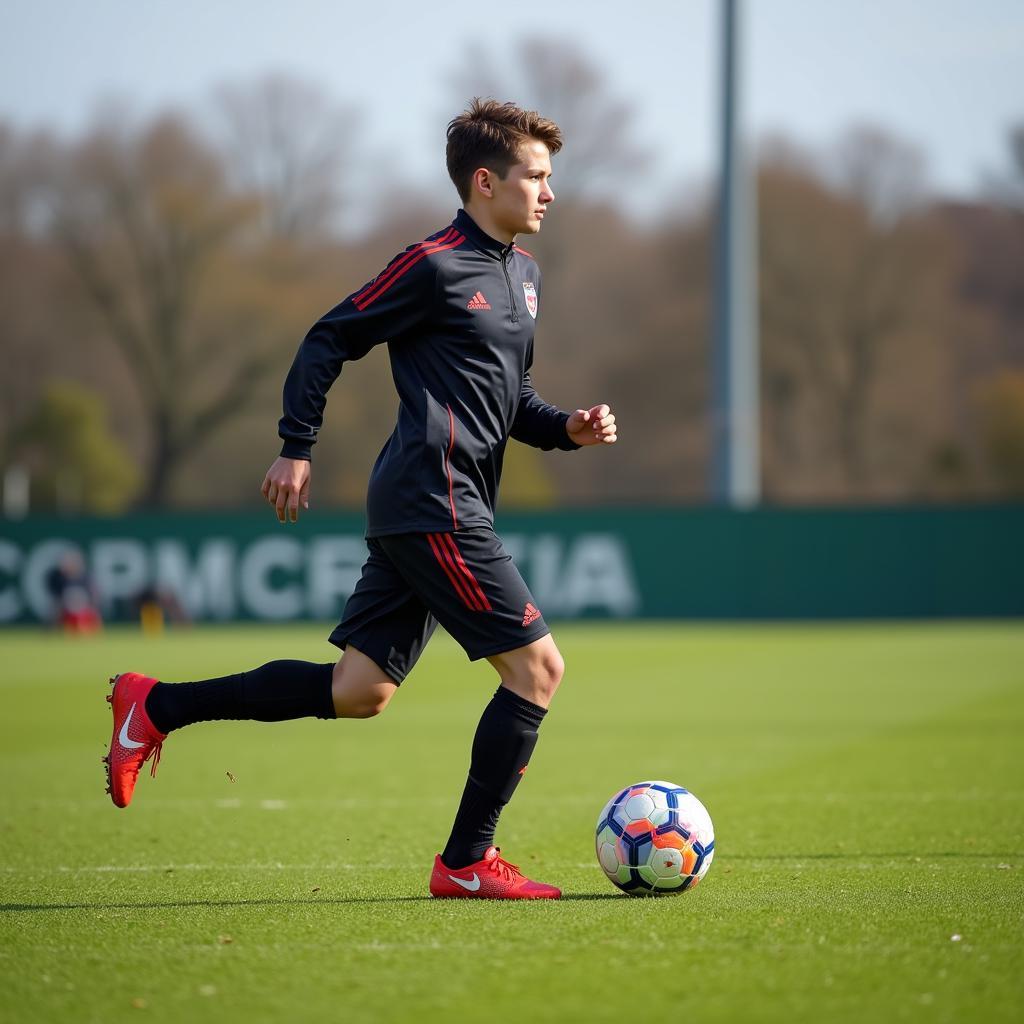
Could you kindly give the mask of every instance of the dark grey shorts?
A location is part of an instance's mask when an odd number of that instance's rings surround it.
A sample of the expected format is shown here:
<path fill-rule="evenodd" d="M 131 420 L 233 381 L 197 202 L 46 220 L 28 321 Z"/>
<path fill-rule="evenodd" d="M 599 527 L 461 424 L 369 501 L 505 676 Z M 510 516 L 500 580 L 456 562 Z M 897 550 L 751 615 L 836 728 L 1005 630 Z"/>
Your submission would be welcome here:
<path fill-rule="evenodd" d="M 529 589 L 497 536 L 489 528 L 473 528 L 446 533 L 392 535 L 368 539 L 369 555 L 355 589 L 345 607 L 342 619 L 328 639 L 342 649 L 349 643 L 369 657 L 397 683 L 401 683 L 416 662 L 439 622 L 465 650 L 472 661 L 521 647 L 550 633 Z"/>

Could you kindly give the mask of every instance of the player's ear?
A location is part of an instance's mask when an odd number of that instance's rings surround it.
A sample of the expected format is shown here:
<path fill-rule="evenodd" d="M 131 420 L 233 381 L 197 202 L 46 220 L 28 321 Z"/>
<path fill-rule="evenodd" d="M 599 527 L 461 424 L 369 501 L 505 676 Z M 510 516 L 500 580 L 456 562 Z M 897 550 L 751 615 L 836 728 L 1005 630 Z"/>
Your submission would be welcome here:
<path fill-rule="evenodd" d="M 486 168 L 478 168 L 474 173 L 471 180 L 473 191 L 489 198 L 493 198 L 493 174 Z"/>

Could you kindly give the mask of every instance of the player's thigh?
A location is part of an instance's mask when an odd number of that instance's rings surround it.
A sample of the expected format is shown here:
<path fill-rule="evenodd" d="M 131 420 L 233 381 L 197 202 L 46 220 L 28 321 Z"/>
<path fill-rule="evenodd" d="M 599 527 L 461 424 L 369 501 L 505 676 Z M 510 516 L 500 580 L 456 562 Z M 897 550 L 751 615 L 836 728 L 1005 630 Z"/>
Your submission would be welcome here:
<path fill-rule="evenodd" d="M 472 660 L 487 658 L 530 645 L 548 635 L 550 631 L 534 598 L 507 551 L 492 530 L 483 527 L 446 533 L 410 534 L 379 538 L 383 548 L 421 602 L 464 649 Z"/>
<path fill-rule="evenodd" d="M 344 609 L 340 623 L 331 634 L 330 641 L 346 651 L 335 670 L 335 677 L 350 678 L 355 682 L 377 684 L 381 680 L 365 662 L 369 662 L 396 685 L 400 685 L 415 664 L 436 627 L 436 620 L 396 568 L 375 539 L 368 541 L 369 553 L 358 582 Z M 347 654 L 353 650 L 360 656 L 349 659 Z"/>

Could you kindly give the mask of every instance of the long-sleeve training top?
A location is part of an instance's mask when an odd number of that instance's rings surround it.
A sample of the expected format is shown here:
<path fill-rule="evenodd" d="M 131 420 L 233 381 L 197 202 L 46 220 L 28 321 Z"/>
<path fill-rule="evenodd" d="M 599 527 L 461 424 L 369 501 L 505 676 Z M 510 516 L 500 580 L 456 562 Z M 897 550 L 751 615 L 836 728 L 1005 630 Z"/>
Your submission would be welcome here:
<path fill-rule="evenodd" d="M 302 341 L 284 386 L 284 413 L 279 425 L 285 458 L 308 459 L 322 422 L 327 394 L 345 362 L 363 357 L 374 345 L 386 341 L 400 405 L 396 427 L 377 458 L 369 482 L 367 501 L 367 537 L 410 532 L 433 532 L 492 525 L 505 447 L 509 437 L 544 450 L 577 448 L 566 432 L 567 413 L 544 402 L 535 392 L 529 374 L 540 295 L 540 275 L 536 262 L 524 249 L 489 238 L 462 209 L 449 227 L 399 253 L 376 278 L 341 302 L 314 325 Z"/>

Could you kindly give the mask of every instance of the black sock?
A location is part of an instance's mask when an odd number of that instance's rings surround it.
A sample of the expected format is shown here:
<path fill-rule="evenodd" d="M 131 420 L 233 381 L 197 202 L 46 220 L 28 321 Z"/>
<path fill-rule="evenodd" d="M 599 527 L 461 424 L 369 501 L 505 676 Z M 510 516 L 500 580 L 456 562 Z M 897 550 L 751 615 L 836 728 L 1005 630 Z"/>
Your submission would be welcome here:
<path fill-rule="evenodd" d="M 203 681 L 172 684 L 159 682 L 151 689 L 146 701 L 146 710 L 155 727 L 164 733 L 201 721 L 230 720 L 281 721 L 305 717 L 336 718 L 331 691 L 333 665 L 290 660 L 277 660 L 252 671 Z"/>
<path fill-rule="evenodd" d="M 441 856 L 444 864 L 453 869 L 464 867 L 481 859 L 493 840 L 500 812 L 511 798 L 525 770 L 537 742 L 538 729 L 547 711 L 501 686 L 484 711 L 474 737 L 469 775 L 449 840 Z"/>

